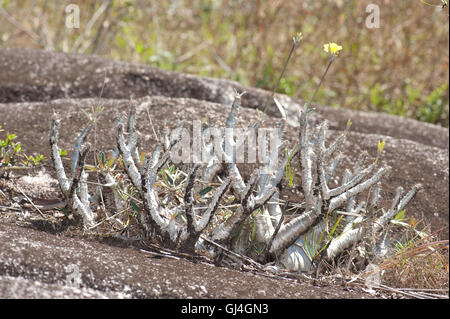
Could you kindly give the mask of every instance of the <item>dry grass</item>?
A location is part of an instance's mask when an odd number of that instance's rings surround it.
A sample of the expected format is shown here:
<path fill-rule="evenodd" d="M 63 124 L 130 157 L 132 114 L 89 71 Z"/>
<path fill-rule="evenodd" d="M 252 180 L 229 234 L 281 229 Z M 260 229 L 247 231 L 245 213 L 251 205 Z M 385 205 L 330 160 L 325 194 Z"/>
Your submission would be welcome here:
<path fill-rule="evenodd" d="M 332 40 L 344 46 L 338 63 L 334 64 L 315 102 L 331 106 L 385 112 L 448 126 L 449 27 L 448 8 L 431 7 L 420 0 L 406 1 L 379 0 L 363 1 L 262 1 L 214 1 L 202 0 L 180 1 L 110 1 L 103 12 L 88 30 L 89 22 L 102 3 L 90 0 L 80 1 L 4 1 L 0 2 L 0 45 L 6 47 L 12 46 L 41 48 L 97 54 L 111 58 L 148 64 L 167 69 L 208 76 L 228 78 L 248 85 L 271 89 L 282 67 L 291 44 L 290 38 L 298 31 L 303 31 L 304 38 L 296 52 L 278 91 L 307 100 L 317 84 L 327 61 L 321 45 Z M 65 28 L 65 6 L 70 3 L 80 4 L 80 29 Z M 370 3 L 378 4 L 380 9 L 380 29 L 369 29 L 364 25 L 367 17 L 366 6 Z M 429 0 L 428 3 L 440 4 L 440 0 Z M 75 45 L 80 36 L 82 41 Z"/>
<path fill-rule="evenodd" d="M 380 270 L 385 270 L 381 280 L 387 285 L 396 288 L 435 289 L 446 290 L 448 295 L 449 283 L 449 244 L 448 240 L 439 240 L 436 235 L 429 235 L 422 239 L 415 237 L 405 241 L 404 240 L 402 245 L 398 245 L 395 253 L 380 264 Z"/>

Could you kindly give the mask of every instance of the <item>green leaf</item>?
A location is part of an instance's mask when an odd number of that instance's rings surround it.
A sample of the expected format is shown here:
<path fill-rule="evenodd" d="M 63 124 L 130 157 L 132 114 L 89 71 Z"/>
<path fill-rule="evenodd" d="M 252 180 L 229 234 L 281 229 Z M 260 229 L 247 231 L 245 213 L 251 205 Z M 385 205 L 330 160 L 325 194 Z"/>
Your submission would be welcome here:
<path fill-rule="evenodd" d="M 286 178 L 288 181 L 289 187 L 293 188 L 293 182 L 295 175 L 295 167 L 291 167 L 291 163 L 290 162 L 295 151 L 298 145 L 298 142 L 294 147 L 290 154 L 286 148 L 286 151 L 287 163 L 285 167 L 286 173 Z"/>
<path fill-rule="evenodd" d="M 322 250 L 327 246 L 325 245 L 318 251 L 317 252 L 317 248 L 320 247 L 320 243 L 321 244 L 324 237 L 325 232 L 321 232 L 318 242 L 316 247 L 317 247 L 313 257 L 314 257 L 322 252 Z"/>
<path fill-rule="evenodd" d="M 167 180 L 170 185 L 173 185 L 174 184 L 173 180 L 168 173 L 167 175 L 166 173 Z"/>
<path fill-rule="evenodd" d="M 16 134 L 12 133 L 14 134 L 11 134 L 7 133 L 7 139 L 11 141 L 12 140 L 16 139 L 17 138 Z"/>
<path fill-rule="evenodd" d="M 80 109 L 85 116 L 87 117 L 90 122 L 93 122 L 93 117 L 84 110 L 80 108 Z"/>
<path fill-rule="evenodd" d="M 143 163 L 145 158 L 146 153 L 145 152 L 141 152 L 140 157 L 140 162 Z"/>
<path fill-rule="evenodd" d="M 99 160 L 103 165 L 105 162 L 105 156 L 103 152 L 101 150 L 99 153 Z"/>
<path fill-rule="evenodd" d="M 62 207 L 64 208 L 57 208 L 57 210 L 62 212 L 67 217 L 69 216 L 71 212 L 67 207 Z"/>
<path fill-rule="evenodd" d="M 14 151 L 15 153 L 19 153 L 21 150 L 21 143 L 18 143 L 14 145 L 13 143 Z"/>
<path fill-rule="evenodd" d="M 295 174 L 295 170 L 291 168 L 289 170 L 290 177 L 289 175 L 289 187 L 291 187 L 292 188 L 294 184 L 293 183 L 294 178 Z"/>
<path fill-rule="evenodd" d="M 311 113 L 315 111 L 315 108 L 311 108 L 306 111 L 306 115 Z"/>
<path fill-rule="evenodd" d="M 112 158 L 107 162 L 106 167 L 109 168 L 112 166 L 115 161 L 115 160 L 116 159 Z"/>
<path fill-rule="evenodd" d="M 334 225 L 330 232 L 330 237 L 332 238 L 336 229 L 340 222 L 343 216 L 342 214 Z"/>
<path fill-rule="evenodd" d="M 253 222 L 251 237 L 251 242 L 254 242 L 256 235 L 256 219 L 254 219 Z"/>
<path fill-rule="evenodd" d="M 97 171 L 97 168 L 95 166 L 89 165 L 85 165 L 85 169 L 86 168 L 93 171 Z"/>
<path fill-rule="evenodd" d="M 135 211 L 139 213 L 141 210 L 136 203 L 132 200 L 130 200 L 130 203 L 132 207 Z"/>
<path fill-rule="evenodd" d="M 395 220 L 399 221 L 404 220 L 406 209 L 404 209 L 400 211 L 394 218 L 394 220 Z"/>
<path fill-rule="evenodd" d="M 213 187 L 209 186 L 203 189 L 199 192 L 199 195 L 203 197 L 205 195 L 213 189 L 211 188 Z"/>

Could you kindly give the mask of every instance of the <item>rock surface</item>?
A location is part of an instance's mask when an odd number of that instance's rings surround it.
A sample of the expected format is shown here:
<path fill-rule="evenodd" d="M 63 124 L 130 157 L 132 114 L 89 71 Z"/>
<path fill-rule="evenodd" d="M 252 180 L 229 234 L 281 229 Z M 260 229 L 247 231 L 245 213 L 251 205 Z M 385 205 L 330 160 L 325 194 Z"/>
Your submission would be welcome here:
<path fill-rule="evenodd" d="M 0 124 L 6 130 L 17 134 L 27 153 L 38 152 L 49 158 L 48 136 L 52 112 L 57 112 L 62 117 L 59 146 L 70 151 L 78 133 L 87 121 L 80 108 L 89 111 L 91 106 L 104 105 L 96 130 L 91 133 L 90 141 L 97 149 L 108 150 L 114 147 L 114 128 L 120 112 L 128 112 L 131 102 L 137 105 L 137 128 L 140 132 L 143 149 L 152 151 L 155 141 L 152 126 L 158 131 L 165 126 L 175 127 L 182 120 L 188 123 L 208 117 L 211 123 L 223 126 L 231 105 L 234 90 L 248 92 L 243 97 L 239 120 L 242 127 L 257 120 L 256 108 L 261 108 L 270 92 L 242 86 L 232 81 L 199 77 L 160 70 L 146 66 L 105 60 L 92 56 L 82 56 L 51 52 L 16 49 L 0 49 Z M 0 224 L 0 237 L 3 244 L 0 253 L 0 296 L 13 297 L 13 287 L 17 287 L 21 297 L 56 297 L 60 296 L 87 297 L 141 297 L 184 298 L 190 296 L 200 298 L 248 298 L 261 297 L 284 298 L 337 298 L 356 297 L 347 291 L 314 287 L 306 283 L 294 283 L 258 277 L 258 281 L 268 280 L 264 295 L 257 295 L 258 288 L 249 289 L 256 279 L 249 274 L 198 264 L 183 260 L 153 260 L 132 249 L 122 249 L 90 242 L 79 242 L 15 226 Z M 383 114 L 355 111 L 318 106 L 311 118 L 315 123 L 325 119 L 329 120 L 330 136 L 336 136 L 344 129 L 349 118 L 354 122 L 345 147 L 346 158 L 341 167 L 349 167 L 363 150 L 367 150 L 373 159 L 376 155 L 376 142 L 381 139 L 386 139 L 383 163 L 393 167 L 390 175 L 382 180 L 383 207 L 388 207 L 397 187 L 402 185 L 406 191 L 418 182 L 424 186 L 407 207 L 407 214 L 430 224 L 434 230 L 447 227 L 442 236 L 448 239 L 448 206 L 449 194 L 448 129 Z M 298 135 L 295 118 L 302 101 L 279 95 L 279 99 L 286 107 L 290 121 L 284 136 L 293 144 Z M 62 285 L 65 276 L 64 267 L 71 263 L 79 265 L 85 274 L 86 290 L 81 291 Z M 269 108 L 268 127 L 279 121 L 277 109 L 273 105 Z M 114 276 L 106 280 L 103 269 L 109 261 L 121 266 L 108 269 Z M 225 271 L 229 277 L 226 282 L 222 279 Z M 46 172 L 54 174 L 50 165 Z M 95 256 L 91 256 L 92 251 L 100 252 Z M 113 258 L 121 254 L 127 258 Z M 176 270 L 179 276 L 170 275 Z M 132 265 L 141 268 L 132 270 Z"/>
<path fill-rule="evenodd" d="M 355 291 L 337 291 L 328 287 L 316 287 L 307 282 L 297 282 L 293 280 L 274 279 L 247 272 L 243 272 L 215 266 L 201 262 L 195 263 L 184 259 L 160 258 L 129 248 L 121 248 L 103 244 L 62 237 L 16 226 L 0 224 L 0 239 L 3 244 L 0 253 L 0 298 L 213 298 L 217 299 L 228 298 L 350 298 L 371 297 Z M 80 288 L 74 287 L 68 281 L 74 273 L 74 268 L 68 267 L 75 264 L 80 275 Z"/>

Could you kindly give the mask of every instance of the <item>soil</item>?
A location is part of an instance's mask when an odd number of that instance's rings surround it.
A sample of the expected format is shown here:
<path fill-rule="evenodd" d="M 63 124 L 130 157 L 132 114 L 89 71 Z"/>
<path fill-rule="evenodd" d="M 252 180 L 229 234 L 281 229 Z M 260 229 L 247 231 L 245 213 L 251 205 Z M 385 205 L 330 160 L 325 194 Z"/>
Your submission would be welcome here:
<path fill-rule="evenodd" d="M 206 117 L 210 123 L 224 124 L 230 108 L 234 90 L 247 92 L 242 99 L 243 106 L 239 115 L 239 126 L 245 126 L 257 120 L 258 115 L 255 109 L 261 107 L 270 93 L 262 90 L 242 86 L 232 81 L 199 77 L 156 69 L 146 66 L 106 60 L 97 57 L 19 49 L 0 49 L 0 124 L 6 131 L 15 133 L 27 154 L 38 153 L 50 158 L 48 137 L 52 112 L 57 112 L 61 118 L 59 146 L 70 153 L 78 133 L 88 122 L 80 108 L 89 111 L 91 106 L 103 105 L 104 109 L 89 140 L 96 149 L 105 151 L 114 148 L 115 125 L 121 112 L 128 113 L 131 102 L 137 106 L 137 123 L 142 149 L 153 150 L 155 143 L 152 125 L 158 133 L 165 126 L 174 128 L 181 120 L 188 124 Z M 117 247 L 124 245 L 111 240 L 106 241 L 80 234 L 59 211 L 49 211 L 40 216 L 34 208 L 20 209 L 8 211 L 0 210 L 0 297 L 7 298 L 207 298 L 378 298 L 386 295 L 369 294 L 360 288 L 327 284 L 314 285 L 311 281 L 301 276 L 292 279 L 274 278 L 253 269 L 231 269 L 214 266 L 206 260 L 201 261 L 182 258 L 154 258 L 134 247 Z M 383 181 L 381 206 L 388 208 L 398 185 L 407 191 L 418 182 L 423 188 L 408 205 L 407 214 L 430 226 L 434 232 L 440 230 L 440 237 L 448 240 L 448 207 L 449 195 L 448 130 L 437 126 L 383 114 L 330 108 L 318 105 L 310 120 L 317 123 L 325 119 L 329 122 L 329 136 L 332 140 L 341 133 L 350 117 L 353 123 L 345 145 L 345 157 L 340 172 L 354 163 L 362 151 L 369 151 L 369 158 L 376 158 L 377 140 L 386 139 L 386 144 L 382 163 L 392 167 L 391 173 Z M 54 171 L 49 161 L 38 170 L 15 172 L 12 181 L 35 200 L 59 202 L 62 197 L 54 178 Z M 66 283 L 66 266 L 77 264 L 82 275 L 82 289 L 74 288 Z M 303 102 L 279 95 L 279 99 L 286 108 L 290 119 L 294 118 Z M 295 120 L 290 120 L 285 130 L 285 138 L 293 145 L 299 135 Z M 0 194 L 0 205 L 11 205 L 10 198 L 22 195 L 4 185 L 0 187 L 8 198 Z M 279 122 L 279 113 L 273 104 L 269 109 L 267 126 L 272 126 Z M 293 201 L 302 199 L 298 192 L 285 189 L 281 195 Z M 251 167 L 242 166 L 245 175 L 249 175 Z M 30 182 L 29 176 L 37 177 Z"/>

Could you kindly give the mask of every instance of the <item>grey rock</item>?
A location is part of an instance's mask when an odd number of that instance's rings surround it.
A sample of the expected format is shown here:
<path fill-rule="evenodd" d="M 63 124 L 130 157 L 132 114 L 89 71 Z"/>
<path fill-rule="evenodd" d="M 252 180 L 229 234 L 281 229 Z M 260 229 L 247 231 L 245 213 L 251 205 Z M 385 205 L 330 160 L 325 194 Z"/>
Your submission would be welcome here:
<path fill-rule="evenodd" d="M 99 119 L 96 129 L 91 132 L 89 140 L 97 149 L 109 150 L 115 147 L 114 130 L 119 113 L 128 111 L 131 103 L 137 104 L 137 129 L 140 133 L 141 148 L 146 152 L 154 149 L 155 139 L 149 118 L 158 133 L 165 126 L 173 128 L 183 119 L 189 128 L 193 121 L 207 117 L 211 124 L 223 125 L 230 109 L 234 90 L 248 92 L 243 97 L 238 126 L 247 125 L 257 120 L 256 108 L 261 108 L 270 93 L 256 88 L 244 87 L 235 82 L 164 71 L 147 66 L 101 59 L 99 57 L 20 49 L 0 49 L 0 124 L 7 131 L 16 133 L 27 153 L 43 153 L 48 159 L 50 154 L 48 139 L 51 115 L 55 111 L 62 116 L 59 147 L 70 151 L 78 133 L 88 121 L 79 108 L 89 111 L 91 106 L 104 105 L 104 110 Z M 132 248 L 120 248 L 89 241 L 60 237 L 25 228 L 0 223 L 0 297 L 51 298 L 69 297 L 78 298 L 263 298 L 365 298 L 365 294 L 356 295 L 348 291 L 315 287 L 307 283 L 271 279 L 255 275 L 183 260 L 149 258 Z M 315 123 L 327 119 L 330 124 L 330 137 L 336 137 L 345 127 L 350 117 L 353 124 L 346 143 L 345 158 L 339 169 L 350 167 L 362 151 L 368 151 L 371 159 L 376 157 L 378 139 L 386 139 L 386 144 L 382 161 L 393 168 L 390 175 L 382 180 L 382 206 L 388 207 L 398 185 L 407 190 L 418 182 L 424 186 L 407 207 L 407 216 L 413 216 L 436 230 L 446 227 L 441 236 L 448 239 L 449 163 L 448 129 L 408 119 L 382 114 L 333 108 L 317 105 L 317 109 L 310 117 Z M 293 145 L 298 137 L 296 115 L 303 102 L 278 95 L 279 99 L 286 108 L 289 118 L 284 137 Z M 79 289 L 65 285 L 66 267 L 71 264 L 79 265 L 84 285 Z M 270 105 L 266 126 L 275 125 L 280 119 L 276 106 Z M 26 191 L 49 197 L 48 188 L 44 194 L 29 184 Z M 281 196 L 296 197 L 285 189 Z M 243 166 L 244 175 L 248 175 L 251 167 Z M 54 196 L 58 196 L 60 190 L 54 186 Z M 106 76 L 103 93 L 99 99 Z M 46 172 L 53 174 L 50 166 Z"/>

